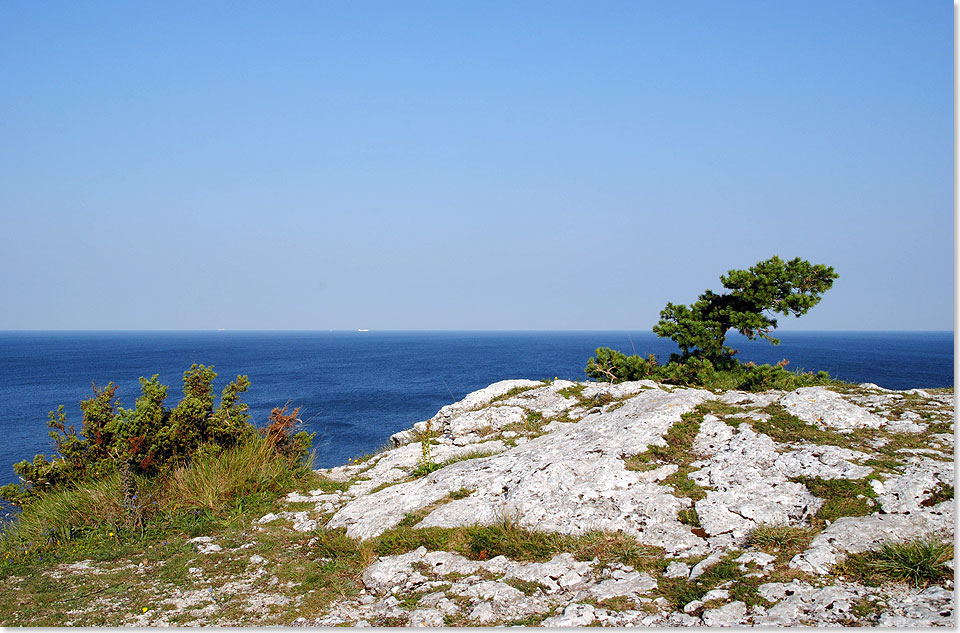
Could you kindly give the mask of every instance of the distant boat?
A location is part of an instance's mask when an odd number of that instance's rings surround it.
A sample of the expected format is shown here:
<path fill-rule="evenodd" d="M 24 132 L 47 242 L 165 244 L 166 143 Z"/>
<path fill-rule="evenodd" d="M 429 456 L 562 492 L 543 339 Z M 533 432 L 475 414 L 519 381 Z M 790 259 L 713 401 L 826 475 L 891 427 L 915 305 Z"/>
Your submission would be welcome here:
<path fill-rule="evenodd" d="M 359 329 L 356 331 L 361 332 L 367 332 L 370 330 L 368 329 Z"/>

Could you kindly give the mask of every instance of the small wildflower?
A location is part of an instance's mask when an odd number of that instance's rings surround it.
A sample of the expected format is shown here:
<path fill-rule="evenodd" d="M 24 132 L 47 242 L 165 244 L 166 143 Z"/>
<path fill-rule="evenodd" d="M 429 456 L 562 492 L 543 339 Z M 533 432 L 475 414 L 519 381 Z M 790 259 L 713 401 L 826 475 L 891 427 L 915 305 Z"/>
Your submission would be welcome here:
<path fill-rule="evenodd" d="M 142 607 L 142 612 L 145 613 L 148 611 L 148 607 L 144 606 L 146 607 Z"/>

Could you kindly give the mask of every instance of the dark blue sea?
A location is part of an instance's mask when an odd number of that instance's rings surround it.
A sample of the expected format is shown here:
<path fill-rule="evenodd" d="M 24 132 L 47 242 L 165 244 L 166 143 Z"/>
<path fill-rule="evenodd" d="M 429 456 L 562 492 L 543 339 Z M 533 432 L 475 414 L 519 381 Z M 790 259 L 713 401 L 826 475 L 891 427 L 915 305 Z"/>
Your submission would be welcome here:
<path fill-rule="evenodd" d="M 218 373 L 217 390 L 238 374 L 248 374 L 252 385 L 245 398 L 256 423 L 263 424 L 272 408 L 287 403 L 299 407 L 307 430 L 316 432 L 318 466 L 329 467 L 385 444 L 390 435 L 434 414 L 439 408 L 493 382 L 512 378 L 584 380 L 584 364 L 598 346 L 609 346 L 628 353 L 657 354 L 664 362 L 675 349 L 672 343 L 646 332 L 29 332 L 0 332 L 0 484 L 16 481 L 11 464 L 52 450 L 46 427 L 47 412 L 64 403 L 69 419 L 80 428 L 79 401 L 92 395 L 92 381 L 101 386 L 112 380 L 119 385 L 120 404 L 131 408 L 139 391 L 138 377 L 156 374 L 171 387 L 168 407 L 178 402 L 183 372 L 193 363 L 213 365 Z M 941 387 L 954 385 L 953 332 L 781 332 L 781 346 L 730 337 L 742 360 L 770 364 L 787 357 L 790 369 L 823 370 L 848 381 L 876 383 L 887 388 Z"/>

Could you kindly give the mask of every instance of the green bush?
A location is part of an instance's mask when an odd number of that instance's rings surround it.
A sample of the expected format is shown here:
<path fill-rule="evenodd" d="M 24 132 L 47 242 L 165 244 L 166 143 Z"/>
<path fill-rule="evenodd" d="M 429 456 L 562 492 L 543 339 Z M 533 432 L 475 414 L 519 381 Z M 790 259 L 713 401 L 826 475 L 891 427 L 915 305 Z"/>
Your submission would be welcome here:
<path fill-rule="evenodd" d="M 586 369 L 587 375 L 601 382 L 621 382 L 629 380 L 649 379 L 662 383 L 683 386 L 705 387 L 710 389 L 737 390 L 757 392 L 771 389 L 792 390 L 801 387 L 836 383 L 827 372 L 794 372 L 784 369 L 784 363 L 774 366 L 768 365 L 742 364 L 735 360 L 724 369 L 717 369 L 710 360 L 692 357 L 682 361 L 675 360 L 665 365 L 656 365 L 652 358 L 645 360 L 636 355 L 626 356 L 619 351 L 608 348 L 596 349 L 597 356 L 589 360 Z M 642 373 L 633 370 L 641 364 L 645 367 Z"/>
<path fill-rule="evenodd" d="M 775 256 L 746 270 L 731 270 L 720 280 L 729 293 L 719 294 L 707 290 L 690 306 L 668 303 L 653 331 L 660 336 L 674 340 L 680 349 L 680 354 L 672 354 L 667 365 L 659 365 L 654 355 L 643 358 L 637 355 L 628 356 L 610 348 L 598 348 L 588 362 L 584 372 L 598 381 L 617 382 L 650 379 L 671 384 L 754 391 L 773 389 L 788 389 L 829 382 L 831 378 L 824 372 L 813 374 L 785 371 L 786 360 L 776 366 L 741 364 L 734 357 L 737 351 L 725 345 L 726 333 L 733 328 L 749 339 L 763 338 L 776 345 L 780 342 L 769 334 L 778 326 L 771 314 L 802 316 L 818 303 L 837 277 L 832 267 L 811 264 L 799 258 L 786 262 Z"/>
<path fill-rule="evenodd" d="M 80 431 L 68 424 L 63 406 L 50 413 L 48 423 L 57 453 L 49 459 L 43 455 L 14 464 L 14 470 L 22 483 L 2 486 L 0 497 L 17 506 L 22 506 L 36 496 L 72 488 L 84 483 L 119 474 L 122 487 L 128 497 L 133 495 L 133 477 L 159 477 L 169 475 L 173 470 L 205 455 L 214 455 L 262 435 L 278 453 L 298 460 L 306 454 L 312 436 L 305 433 L 292 434 L 298 410 L 289 415 L 285 408 L 272 411 L 270 425 L 260 433 L 250 421 L 248 406 L 239 399 L 250 386 L 247 376 L 239 376 L 224 388 L 217 406 L 212 384 L 217 375 L 211 367 L 195 364 L 183 374 L 183 399 L 173 409 L 164 407 L 168 388 L 160 383 L 156 374 L 150 379 L 140 378 L 141 392 L 133 409 L 123 409 L 116 398 L 117 386 L 112 383 L 103 388 L 94 387 L 94 396 L 80 403 L 83 417 Z"/>
<path fill-rule="evenodd" d="M 589 359 L 585 371 L 587 375 L 599 381 L 606 382 L 618 382 L 639 380 L 650 378 L 654 373 L 657 366 L 657 358 L 651 354 L 645 360 L 636 355 L 628 356 L 618 351 L 610 348 L 599 348 L 595 350 L 596 356 Z"/>

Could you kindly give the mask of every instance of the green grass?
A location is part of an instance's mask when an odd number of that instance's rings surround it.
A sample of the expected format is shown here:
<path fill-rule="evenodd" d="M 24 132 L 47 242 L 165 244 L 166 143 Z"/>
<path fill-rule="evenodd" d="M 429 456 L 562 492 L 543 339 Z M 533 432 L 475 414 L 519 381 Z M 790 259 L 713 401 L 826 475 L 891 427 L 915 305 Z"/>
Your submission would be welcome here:
<path fill-rule="evenodd" d="M 320 480 L 309 468 L 309 464 L 296 462 L 272 452 L 267 442 L 256 439 L 217 454 L 204 454 L 189 465 L 178 468 L 164 481 L 135 478 L 136 495 L 130 501 L 124 497 L 119 474 L 86 482 L 79 486 L 42 495 L 26 503 L 16 521 L 6 526 L 0 537 L 0 557 L 13 558 L 31 552 L 42 553 L 89 535 L 95 538 L 112 533 L 119 539 L 143 538 L 173 530 L 196 535 L 218 523 L 229 523 L 239 520 L 243 515 L 269 507 L 277 497 L 289 490 L 316 487 Z"/>
<path fill-rule="evenodd" d="M 379 484 L 370 490 L 367 494 L 371 495 L 390 487 L 411 481 L 414 477 L 412 474 L 411 477 L 405 479 L 401 479 L 394 481 L 389 481 Z"/>
<path fill-rule="evenodd" d="M 431 461 L 419 462 L 416 467 L 411 472 L 411 476 L 415 478 L 422 477 L 438 470 L 442 467 L 442 464 Z"/>
<path fill-rule="evenodd" d="M 619 612 L 635 609 L 637 605 L 633 599 L 626 596 L 617 596 L 601 600 L 596 602 L 596 606 L 606 609 L 610 611 Z"/>
<path fill-rule="evenodd" d="M 186 509 L 201 508 L 215 511 L 234 500 L 262 491 L 268 491 L 275 494 L 292 489 L 308 480 L 314 483 L 318 480 L 310 469 L 310 464 L 288 459 L 276 454 L 266 440 L 255 439 L 227 450 L 218 455 L 206 455 L 190 464 L 174 471 L 165 486 L 165 495 L 173 509 Z"/>
<path fill-rule="evenodd" d="M 516 578 L 506 578 L 504 583 L 519 590 L 528 596 L 534 595 L 538 592 L 546 592 L 547 587 L 541 583 L 534 581 L 529 581 Z"/>
<path fill-rule="evenodd" d="M 409 477 L 397 480 L 382 483 L 370 490 L 367 494 L 373 494 L 387 488 L 402 484 L 427 475 L 448 466 L 459 462 L 492 456 L 497 454 L 502 451 L 487 449 L 481 446 L 456 456 L 452 457 L 441 462 L 427 461 L 429 462 L 420 461 L 410 473 Z"/>
<path fill-rule="evenodd" d="M 526 411 L 523 421 L 506 425 L 501 429 L 501 433 L 509 431 L 532 438 L 544 434 L 543 428 L 550 423 L 554 421 L 567 422 L 574 422 L 569 417 L 566 411 L 555 417 L 545 418 L 541 412 L 537 411 Z M 515 446 L 516 442 L 511 438 L 505 442 L 511 446 Z"/>
<path fill-rule="evenodd" d="M 336 481 L 325 476 L 317 474 L 316 477 L 316 489 L 319 489 L 326 493 L 341 492 L 346 490 L 357 481 L 356 480 L 344 481 Z"/>
<path fill-rule="evenodd" d="M 208 512 L 203 531 L 225 549 L 212 555 L 198 555 L 184 528 L 183 515 L 193 516 L 193 511 L 177 514 L 161 534 L 151 530 L 141 533 L 90 533 L 57 547 L 1 564 L 0 592 L 15 599 L 0 601 L 0 622 L 4 625 L 61 626 L 68 622 L 78 626 L 120 626 L 145 607 L 158 616 L 166 612 L 174 624 L 206 623 L 287 624 L 303 613 L 317 613 L 333 599 L 354 595 L 360 590 L 359 574 L 372 560 L 372 548 L 347 537 L 342 531 L 319 531 L 312 534 L 298 534 L 273 523 L 254 531 L 251 524 L 264 509 L 239 513 L 239 520 L 228 521 Z M 174 612 L 175 606 L 162 603 L 165 597 L 178 596 L 185 592 L 200 592 L 217 597 L 217 612 L 203 616 Z M 293 601 L 286 605 L 276 604 L 264 612 L 250 611 L 245 594 L 224 590 L 225 582 L 245 579 L 253 593 L 285 596 Z M 59 564 L 91 559 L 98 573 L 79 571 L 54 580 L 45 574 Z M 254 553 L 267 559 L 267 576 L 250 576 L 249 556 Z M 254 545 L 239 555 L 228 550 L 244 543 Z M 144 573 L 133 573 L 129 567 L 141 567 Z M 189 567 L 200 570 L 200 575 L 188 571 Z"/>
<path fill-rule="evenodd" d="M 814 533 L 813 529 L 789 526 L 760 526 L 752 531 L 747 538 L 747 545 L 754 547 L 768 553 L 790 558 L 804 550 L 812 540 Z"/>
<path fill-rule="evenodd" d="M 489 403 L 491 405 L 495 403 L 504 401 L 519 395 L 525 392 L 540 388 L 542 385 L 538 386 L 521 386 L 515 387 L 503 394 L 492 399 Z"/>
<path fill-rule="evenodd" d="M 732 580 L 736 581 L 731 588 L 752 579 L 744 578 L 738 564 L 733 561 L 741 552 L 735 551 L 727 554 L 724 559 L 709 567 L 699 576 L 692 580 L 684 578 L 670 578 L 662 577 L 658 579 L 658 592 L 667 599 L 674 609 L 682 610 L 685 605 L 695 600 L 700 600 L 704 594 L 721 584 Z M 740 593 L 746 598 L 746 590 Z"/>
<path fill-rule="evenodd" d="M 696 469 L 690 465 L 698 457 L 692 453 L 692 445 L 699 431 L 705 409 L 702 404 L 693 411 L 682 415 L 680 420 L 671 427 L 664 438 L 666 446 L 651 445 L 642 453 L 624 459 L 627 470 L 649 470 L 667 464 L 677 464 L 678 470 L 665 479 L 663 483 L 671 486 L 675 496 L 691 498 L 695 501 L 706 497 L 706 491 L 687 476 Z"/>
<path fill-rule="evenodd" d="M 508 621 L 502 624 L 503 627 L 533 627 L 538 625 L 552 615 L 552 611 L 548 610 L 545 612 L 531 615 L 519 619 Z M 445 621 L 445 625 L 450 626 L 454 626 L 461 623 L 456 622 L 456 621 L 452 619 L 449 621 Z"/>
<path fill-rule="evenodd" d="M 851 605 L 851 614 L 860 622 L 876 622 L 883 611 L 883 603 L 881 598 L 877 596 L 870 596 L 859 599 Z"/>
<path fill-rule="evenodd" d="M 897 472 L 905 463 L 905 456 L 898 451 L 905 449 L 930 449 L 935 440 L 932 436 L 938 433 L 954 433 L 949 428 L 949 423 L 930 423 L 923 433 L 894 433 L 883 430 L 869 429 L 858 429 L 848 433 L 841 433 L 827 429 L 822 429 L 813 424 L 805 422 L 794 416 L 778 404 L 772 404 L 760 410 L 770 416 L 768 420 L 749 420 L 756 431 L 767 435 L 777 442 L 786 443 L 811 443 L 823 445 L 832 445 L 864 452 L 872 456 L 863 463 L 883 472 Z M 838 392 L 844 390 L 833 387 Z"/>
<path fill-rule="evenodd" d="M 823 527 L 827 521 L 832 522 L 839 518 L 847 516 L 865 516 L 873 513 L 877 508 L 869 502 L 877 495 L 869 483 L 870 477 L 852 480 L 846 479 L 829 479 L 802 477 L 790 478 L 790 481 L 803 484 L 814 495 L 824 500 L 823 504 L 811 521 L 814 526 Z"/>
<path fill-rule="evenodd" d="M 708 400 L 700 405 L 700 410 L 704 415 L 711 414 L 721 418 L 728 415 L 743 413 L 748 410 L 743 406 L 723 402 L 719 400 Z"/>
<path fill-rule="evenodd" d="M 582 394 L 587 385 L 585 384 L 578 384 L 563 388 L 557 391 L 558 394 L 566 398 L 574 398 L 578 400 L 584 400 Z"/>
<path fill-rule="evenodd" d="M 592 532 L 577 536 L 527 530 L 509 522 L 493 525 L 480 525 L 452 528 L 434 528 L 412 529 L 426 515 L 422 512 L 409 515 L 407 520 L 373 540 L 372 544 L 377 555 L 385 556 L 405 553 L 422 546 L 433 551 L 447 550 L 474 560 L 486 560 L 501 555 L 519 561 L 546 562 L 559 553 L 569 552 L 578 560 L 596 560 L 601 563 L 620 562 L 639 569 L 656 570 L 664 567 L 663 551 L 659 548 L 643 545 L 628 535 L 599 532 Z"/>
<path fill-rule="evenodd" d="M 886 543 L 877 550 L 849 555 L 846 559 L 834 567 L 833 573 L 871 585 L 878 585 L 885 581 L 903 582 L 918 587 L 925 587 L 931 583 L 943 581 L 952 578 L 953 573 L 945 564 L 953 559 L 954 545 L 929 538 L 900 543 Z"/>
<path fill-rule="evenodd" d="M 785 443 L 806 442 L 839 446 L 849 448 L 856 439 L 849 434 L 843 434 L 821 429 L 794 416 L 781 406 L 775 403 L 758 410 L 770 416 L 768 420 L 751 420 L 750 423 L 757 432 L 768 435 L 775 441 Z"/>
<path fill-rule="evenodd" d="M 698 514 L 694 506 L 687 508 L 681 508 L 678 512 L 678 516 L 677 518 L 679 522 L 694 527 L 699 527 L 701 526 Z"/>
<path fill-rule="evenodd" d="M 492 456 L 498 454 L 502 451 L 485 448 L 481 446 L 443 461 L 439 464 L 438 469 L 457 463 L 464 461 Z"/>

